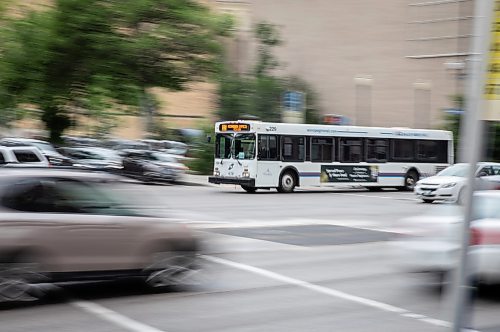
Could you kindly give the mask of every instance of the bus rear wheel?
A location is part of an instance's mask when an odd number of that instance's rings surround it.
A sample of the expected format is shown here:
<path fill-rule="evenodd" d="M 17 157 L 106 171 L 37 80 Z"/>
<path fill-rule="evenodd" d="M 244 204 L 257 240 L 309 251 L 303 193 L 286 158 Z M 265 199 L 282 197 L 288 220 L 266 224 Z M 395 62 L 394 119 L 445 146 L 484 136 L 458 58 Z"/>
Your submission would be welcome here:
<path fill-rule="evenodd" d="M 293 192 L 296 185 L 296 179 L 293 173 L 289 171 L 287 172 L 286 172 L 281 175 L 279 185 L 277 189 L 279 193 L 289 193 Z"/>
<path fill-rule="evenodd" d="M 257 188 L 244 185 L 241 185 L 241 188 L 247 192 L 250 193 L 255 193 L 257 190 Z"/>
<path fill-rule="evenodd" d="M 404 186 L 399 188 L 400 190 L 407 191 L 413 191 L 417 181 L 419 180 L 419 177 L 417 172 L 412 170 L 407 173 L 406 174 L 404 180 Z"/>

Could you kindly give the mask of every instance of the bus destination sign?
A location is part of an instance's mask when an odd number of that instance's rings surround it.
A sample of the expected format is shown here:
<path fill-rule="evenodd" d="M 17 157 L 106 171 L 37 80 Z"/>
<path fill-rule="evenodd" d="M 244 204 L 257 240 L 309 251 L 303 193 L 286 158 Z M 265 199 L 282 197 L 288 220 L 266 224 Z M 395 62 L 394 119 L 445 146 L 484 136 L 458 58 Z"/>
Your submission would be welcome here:
<path fill-rule="evenodd" d="M 219 125 L 219 131 L 224 132 L 230 131 L 239 132 L 246 131 L 250 131 L 250 124 L 244 123 L 224 123 Z"/>

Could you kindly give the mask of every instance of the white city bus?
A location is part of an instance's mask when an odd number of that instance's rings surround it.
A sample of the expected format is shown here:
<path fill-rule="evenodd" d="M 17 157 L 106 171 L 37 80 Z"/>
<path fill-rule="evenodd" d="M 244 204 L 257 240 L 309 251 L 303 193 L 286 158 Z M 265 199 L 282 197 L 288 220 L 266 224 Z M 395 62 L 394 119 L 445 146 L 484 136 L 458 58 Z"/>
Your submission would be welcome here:
<path fill-rule="evenodd" d="M 276 123 L 237 120 L 232 122 L 219 122 L 215 124 L 215 151 L 214 174 L 209 179 L 209 183 L 222 184 L 237 184 L 248 192 L 254 192 L 258 189 L 276 188 L 280 192 L 291 192 L 298 186 L 318 186 L 323 187 L 343 185 L 363 186 L 373 190 L 385 187 L 393 187 L 405 190 L 411 190 L 419 179 L 433 175 L 453 163 L 453 144 L 452 133 L 448 131 L 399 128 L 366 127 Z"/>

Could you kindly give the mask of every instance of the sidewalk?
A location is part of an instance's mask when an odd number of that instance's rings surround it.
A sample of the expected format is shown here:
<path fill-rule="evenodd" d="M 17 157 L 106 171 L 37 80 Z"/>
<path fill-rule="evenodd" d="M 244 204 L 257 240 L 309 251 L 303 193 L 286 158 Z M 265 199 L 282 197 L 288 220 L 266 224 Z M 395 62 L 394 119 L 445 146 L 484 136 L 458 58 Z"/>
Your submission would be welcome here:
<path fill-rule="evenodd" d="M 208 181 L 208 175 L 200 175 L 188 174 L 184 174 L 182 181 L 183 185 L 202 186 L 216 186 L 218 185 L 210 184 Z"/>

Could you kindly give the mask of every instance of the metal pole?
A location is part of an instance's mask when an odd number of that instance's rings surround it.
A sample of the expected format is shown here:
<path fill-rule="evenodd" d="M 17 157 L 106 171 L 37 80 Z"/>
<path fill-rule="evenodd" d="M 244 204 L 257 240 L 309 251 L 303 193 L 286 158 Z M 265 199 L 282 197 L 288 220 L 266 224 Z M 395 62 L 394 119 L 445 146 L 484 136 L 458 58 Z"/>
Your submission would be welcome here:
<path fill-rule="evenodd" d="M 466 319 L 468 318 L 470 293 L 470 277 L 468 261 L 468 250 L 470 239 L 470 225 L 472 217 L 472 201 L 476 167 L 480 154 L 482 131 L 480 120 L 483 108 L 483 100 L 482 96 L 486 78 L 486 59 L 488 50 L 494 0 L 475 0 L 475 12 L 472 49 L 472 54 L 468 62 L 468 80 L 465 113 L 462 118 L 461 133 L 461 148 L 459 152 L 459 159 L 470 164 L 466 194 L 464 219 L 462 230 L 460 255 L 452 290 L 454 302 L 452 331 L 459 332 L 469 323 Z"/>

